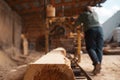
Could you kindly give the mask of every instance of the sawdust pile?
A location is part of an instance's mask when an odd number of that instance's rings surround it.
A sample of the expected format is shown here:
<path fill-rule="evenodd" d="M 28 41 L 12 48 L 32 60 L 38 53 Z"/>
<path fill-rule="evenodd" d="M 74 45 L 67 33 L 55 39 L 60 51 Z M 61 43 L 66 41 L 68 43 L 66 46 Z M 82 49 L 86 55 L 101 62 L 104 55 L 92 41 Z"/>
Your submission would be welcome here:
<path fill-rule="evenodd" d="M 34 51 L 29 52 L 29 55 L 25 56 L 16 48 L 11 47 L 11 48 L 4 50 L 0 50 L 0 80 L 7 80 L 5 79 L 7 74 L 8 77 L 9 75 L 9 77 L 14 75 L 14 76 L 18 74 L 19 74 L 23 73 L 19 71 L 22 71 L 20 70 L 25 71 L 23 70 L 21 69 L 24 69 L 19 66 L 30 64 L 28 63 L 30 63 L 35 61 L 41 57 L 44 53 L 43 51 L 43 53 L 41 52 L 42 53 Z M 11 71 L 15 71 L 16 70 L 18 70 L 17 74 L 16 72 L 12 74 L 11 75 Z"/>
<path fill-rule="evenodd" d="M 10 59 L 11 58 L 7 56 L 9 55 L 7 55 L 2 51 L 0 51 L 0 80 L 3 80 L 5 74 L 11 69 L 17 66 L 15 62 Z"/>

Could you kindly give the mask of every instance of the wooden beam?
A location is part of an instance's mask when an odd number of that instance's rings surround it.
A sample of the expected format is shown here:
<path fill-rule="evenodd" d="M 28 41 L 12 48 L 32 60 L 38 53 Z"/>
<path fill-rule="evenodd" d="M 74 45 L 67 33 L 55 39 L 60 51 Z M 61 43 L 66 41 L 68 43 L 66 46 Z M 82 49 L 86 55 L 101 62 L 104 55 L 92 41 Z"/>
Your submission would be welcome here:
<path fill-rule="evenodd" d="M 82 6 L 81 8 L 80 6 L 75 8 L 76 9 L 72 9 L 74 6 L 70 8 L 65 10 L 64 15 L 65 16 L 72 16 L 80 14 L 82 10 Z M 60 10 L 59 9 L 56 13 L 56 16 L 61 16 L 59 14 L 63 12 Z"/>
<path fill-rule="evenodd" d="M 36 15 L 38 14 L 34 14 L 30 16 L 24 16 L 24 20 L 30 20 L 28 21 L 32 20 L 30 19 L 37 20 L 41 18 L 41 15 L 40 14 Z"/>
<path fill-rule="evenodd" d="M 36 28 L 32 27 L 34 28 L 29 28 L 26 30 L 31 31 L 39 31 L 41 34 L 41 32 L 43 28 Z"/>
<path fill-rule="evenodd" d="M 24 80 L 75 80 L 72 70 L 70 66 L 70 61 L 65 57 L 66 55 L 66 50 L 62 48 L 59 48 L 55 49 L 49 52 L 44 56 L 38 60 L 34 63 L 29 65 L 29 67 L 25 75 Z"/>
<path fill-rule="evenodd" d="M 34 3 L 34 0 L 23 0 L 21 1 L 17 0 L 15 1 L 11 2 L 13 1 L 7 1 L 9 5 L 21 15 L 26 15 L 30 14 L 34 12 L 35 13 L 39 13 L 41 16 L 44 10 L 44 2 L 41 0 L 35 0 L 41 4 L 40 7 L 35 7 L 33 3 Z M 71 6 L 75 8 L 73 9 L 69 9 L 71 10 L 75 10 L 70 12 L 69 11 L 64 13 L 67 14 L 64 16 L 70 16 L 80 13 L 78 11 L 78 9 L 76 9 L 75 5 L 78 4 L 80 8 L 80 6 L 82 6 L 89 5 L 87 4 L 91 5 L 99 3 L 99 0 L 78 0 L 80 1 L 73 0 L 70 2 L 66 2 L 63 0 L 60 1 L 62 2 L 57 4 L 56 5 L 55 0 L 50 0 L 50 2 L 53 6 L 58 7 L 66 6 L 64 7 L 69 6 Z M 23 6 L 24 3 L 28 3 L 31 8 L 29 9 L 25 9 Z M 15 5 L 19 5 L 23 7 L 23 9 L 21 10 L 16 9 L 15 6 Z M 58 13 L 57 16 L 60 12 L 61 14 L 61 11 L 59 12 L 60 11 L 56 12 Z M 79 9 L 80 12 L 82 10 L 80 9 Z M 70 13 L 72 14 L 69 14 Z"/>
<path fill-rule="evenodd" d="M 24 26 L 30 26 L 28 27 L 32 26 L 35 26 L 40 27 L 42 25 L 39 23 L 26 23 L 28 24 L 24 24 Z"/>
<path fill-rule="evenodd" d="M 43 23 L 42 18 L 38 18 L 40 17 L 36 18 L 30 18 L 22 19 L 27 23 L 42 23 L 42 21 Z M 31 22 L 31 20 L 32 20 L 32 21 Z"/>
<path fill-rule="evenodd" d="M 29 16 L 27 17 L 35 15 L 40 15 L 40 13 L 36 12 L 30 12 L 32 13 L 25 14 L 21 14 L 22 17 L 26 17 Z"/>
<path fill-rule="evenodd" d="M 19 0 L 11 1 L 12 0 L 6 2 L 12 6 L 19 4 L 28 3 L 32 3 L 36 1 L 34 0 Z"/>
<path fill-rule="evenodd" d="M 18 11 L 19 14 L 23 15 L 24 14 L 28 14 L 34 12 L 41 13 L 43 11 L 43 7 L 34 7 L 36 8 L 26 9 L 21 10 L 23 11 Z"/>
<path fill-rule="evenodd" d="M 33 24 L 38 25 L 36 24 L 40 25 L 39 24 L 43 25 L 45 23 L 41 23 L 43 22 L 39 19 L 30 19 L 34 21 L 27 20 L 26 19 L 24 24 L 27 25 L 32 24 L 35 25 Z"/>

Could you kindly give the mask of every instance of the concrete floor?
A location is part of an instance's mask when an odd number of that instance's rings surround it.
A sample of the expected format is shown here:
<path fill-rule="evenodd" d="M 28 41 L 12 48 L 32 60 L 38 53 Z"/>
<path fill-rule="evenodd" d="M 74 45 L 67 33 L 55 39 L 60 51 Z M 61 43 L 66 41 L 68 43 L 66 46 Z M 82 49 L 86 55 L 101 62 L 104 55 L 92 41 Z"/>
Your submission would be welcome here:
<path fill-rule="evenodd" d="M 103 58 L 102 68 L 101 73 L 95 76 L 91 76 L 93 80 L 120 80 L 120 55 L 104 55 Z M 83 69 L 88 72 L 92 71 L 93 69 L 92 63 L 88 55 L 89 54 L 82 54 L 81 61 L 81 63 L 80 64 Z"/>

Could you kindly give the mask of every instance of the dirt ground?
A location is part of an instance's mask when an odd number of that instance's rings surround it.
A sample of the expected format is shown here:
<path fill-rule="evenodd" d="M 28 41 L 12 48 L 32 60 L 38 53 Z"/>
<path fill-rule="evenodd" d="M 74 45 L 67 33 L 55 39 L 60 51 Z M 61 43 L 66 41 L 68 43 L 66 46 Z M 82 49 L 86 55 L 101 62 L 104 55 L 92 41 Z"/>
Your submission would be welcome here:
<path fill-rule="evenodd" d="M 103 58 L 102 68 L 101 73 L 95 76 L 91 76 L 93 80 L 120 80 L 120 55 L 104 55 Z M 91 72 L 93 69 L 92 63 L 88 55 L 86 54 L 82 54 L 81 64 L 80 62 L 80 64 L 83 69 L 88 72 Z"/>
<path fill-rule="evenodd" d="M 8 73 L 9 74 L 10 71 L 13 71 L 18 69 L 19 70 L 18 67 L 24 65 L 26 65 L 30 63 L 35 61 L 41 57 L 44 53 L 42 52 L 31 51 L 28 56 L 24 56 L 20 53 L 13 53 L 15 54 L 11 53 L 8 53 L 4 51 L 0 51 L 0 80 L 15 80 L 13 79 L 7 79 L 6 75 L 7 76 L 9 77 Z M 19 72 L 18 70 L 18 72 L 14 74 L 12 76 L 10 73 L 10 76 L 14 77 L 13 78 L 17 76 L 15 74 L 21 74 L 20 70 Z"/>
<path fill-rule="evenodd" d="M 44 52 L 41 52 L 31 51 L 28 56 L 24 56 L 20 54 L 20 53 L 16 55 L 17 54 L 11 54 L 14 56 L 9 57 L 11 56 L 7 55 L 7 53 L 3 51 L 0 51 L 0 80 L 10 80 L 10 79 L 4 79 L 6 78 L 6 74 L 11 70 L 13 70 L 17 68 L 17 67 L 21 65 L 25 65 L 32 62 L 36 61 L 38 59 L 43 55 L 44 55 Z M 120 78 L 120 55 L 104 55 L 103 60 L 102 66 L 102 70 L 101 73 L 95 76 L 91 76 L 93 80 L 119 80 Z M 93 69 L 92 63 L 88 55 L 86 54 L 82 54 L 81 61 L 81 63 L 80 64 L 83 69 L 88 72 L 92 71 Z M 11 80 L 14 80 L 12 78 Z"/>

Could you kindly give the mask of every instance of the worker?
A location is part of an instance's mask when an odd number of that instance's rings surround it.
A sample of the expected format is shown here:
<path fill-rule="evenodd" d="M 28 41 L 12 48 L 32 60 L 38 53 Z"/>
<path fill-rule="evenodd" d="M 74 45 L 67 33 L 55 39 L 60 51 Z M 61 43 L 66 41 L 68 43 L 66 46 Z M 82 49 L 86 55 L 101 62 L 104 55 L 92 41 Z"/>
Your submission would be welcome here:
<path fill-rule="evenodd" d="M 102 27 L 99 22 L 98 19 L 97 13 L 95 12 L 91 6 L 88 6 L 83 9 L 83 13 L 81 13 L 75 22 L 75 26 L 77 27 L 81 25 L 82 25 L 85 37 L 86 48 L 89 55 L 93 63 L 94 68 L 92 72 L 93 72 L 94 75 L 98 74 L 99 72 L 100 74 L 102 59 L 103 53 L 102 51 L 104 42 L 103 39 L 103 32 Z"/>

